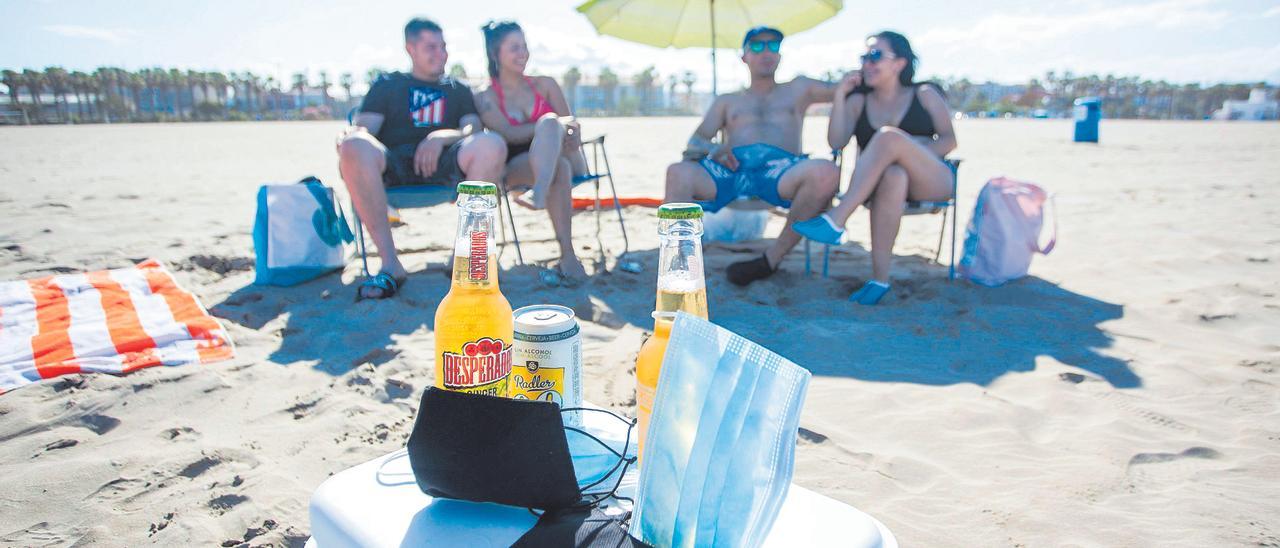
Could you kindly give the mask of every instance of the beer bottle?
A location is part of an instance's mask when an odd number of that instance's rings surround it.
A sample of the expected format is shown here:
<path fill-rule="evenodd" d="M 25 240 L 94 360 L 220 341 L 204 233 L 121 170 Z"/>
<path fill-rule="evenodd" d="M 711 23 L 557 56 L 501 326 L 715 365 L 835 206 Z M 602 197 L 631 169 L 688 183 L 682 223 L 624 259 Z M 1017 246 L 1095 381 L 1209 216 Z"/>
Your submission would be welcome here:
<path fill-rule="evenodd" d="M 699 205 L 688 203 L 669 203 L 659 207 L 657 214 L 659 221 L 659 261 L 654 334 L 643 344 L 638 356 L 636 368 L 637 393 L 636 397 L 639 433 L 638 444 L 642 452 L 664 356 L 676 312 L 681 311 L 704 318 L 708 317 L 701 239 L 703 232 L 703 211 Z"/>
<path fill-rule="evenodd" d="M 435 319 L 435 386 L 443 389 L 507 397 L 512 360 L 513 323 L 512 308 L 499 289 L 493 232 L 496 223 L 497 189 L 493 183 L 465 181 L 458 185 L 458 223 L 454 250 L 451 288 L 437 308 Z"/>

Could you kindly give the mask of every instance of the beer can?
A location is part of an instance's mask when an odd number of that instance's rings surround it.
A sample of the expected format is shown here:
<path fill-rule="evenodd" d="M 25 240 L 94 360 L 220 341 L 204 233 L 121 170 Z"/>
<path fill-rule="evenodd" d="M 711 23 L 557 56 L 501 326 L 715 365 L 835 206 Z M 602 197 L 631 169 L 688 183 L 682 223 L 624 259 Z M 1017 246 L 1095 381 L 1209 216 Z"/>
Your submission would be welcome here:
<path fill-rule="evenodd" d="M 555 403 L 563 408 L 582 407 L 582 389 L 581 385 L 582 367 L 580 330 L 573 311 L 567 307 L 555 305 L 532 305 L 517 309 L 514 313 L 513 357 L 508 396 L 514 399 L 542 400 Z M 563 413 L 564 424 L 582 425 L 580 412 Z"/>

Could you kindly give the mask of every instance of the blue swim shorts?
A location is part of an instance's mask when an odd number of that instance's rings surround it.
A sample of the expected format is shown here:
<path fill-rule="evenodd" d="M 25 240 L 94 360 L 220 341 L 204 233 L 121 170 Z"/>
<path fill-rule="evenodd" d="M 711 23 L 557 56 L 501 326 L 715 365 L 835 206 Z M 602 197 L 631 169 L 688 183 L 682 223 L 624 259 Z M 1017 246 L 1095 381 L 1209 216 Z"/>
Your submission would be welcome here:
<path fill-rule="evenodd" d="M 758 143 L 733 148 L 732 152 L 739 164 L 737 172 L 732 170 L 708 157 L 702 159 L 698 162 L 708 173 L 716 184 L 716 195 L 714 199 L 706 202 L 698 202 L 706 212 L 715 212 L 741 197 L 758 198 L 772 205 L 788 209 L 792 203 L 781 198 L 778 191 L 778 184 L 784 173 L 792 167 L 808 158 L 808 155 L 796 155 L 771 145 Z"/>

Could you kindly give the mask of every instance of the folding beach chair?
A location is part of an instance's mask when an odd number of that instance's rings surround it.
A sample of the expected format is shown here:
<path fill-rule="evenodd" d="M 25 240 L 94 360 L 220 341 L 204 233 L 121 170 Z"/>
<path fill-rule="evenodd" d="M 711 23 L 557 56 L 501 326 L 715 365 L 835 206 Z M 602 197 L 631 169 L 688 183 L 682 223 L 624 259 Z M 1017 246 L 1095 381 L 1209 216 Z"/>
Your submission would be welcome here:
<path fill-rule="evenodd" d="M 629 244 L 621 204 L 616 189 L 605 147 L 605 134 L 583 142 L 584 152 L 587 146 L 591 148 L 588 173 L 573 177 L 572 187 L 589 182 L 594 185 L 595 195 L 594 207 L 596 226 L 596 236 L 600 265 L 606 265 L 606 254 L 603 239 L 601 180 L 607 178 L 613 200 L 613 204 L 623 239 L 623 250 L 616 259 L 616 263 L 622 270 L 630 272 L 640 272 L 642 268 L 639 262 L 628 258 Z M 523 260 L 514 215 L 514 210 L 511 206 L 509 196 L 504 187 L 501 197 L 506 206 L 507 216 L 503 223 L 509 223 L 519 263 L 523 265 Z"/>
<path fill-rule="evenodd" d="M 615 209 L 623 238 L 624 249 L 615 262 L 625 271 L 638 272 L 642 269 L 639 262 L 628 258 L 629 242 L 621 209 L 604 145 L 605 135 L 583 142 L 584 147 L 591 146 L 592 161 L 588 173 L 574 178 L 573 185 L 591 182 L 595 185 L 595 207 L 597 247 L 600 251 L 601 264 L 605 264 L 605 247 L 602 240 L 601 197 L 600 179 L 608 179 Z M 428 207 L 456 200 L 456 188 L 444 185 L 414 185 L 393 187 L 386 189 L 388 204 L 393 207 L 399 209 Z M 499 259 L 507 244 L 515 244 L 518 264 L 524 264 L 515 222 L 514 214 L 506 188 L 504 183 L 499 188 L 500 201 L 498 214 L 500 233 Z M 352 207 L 356 236 L 356 250 L 362 260 L 362 275 L 371 276 L 367 262 L 368 251 L 362 223 L 352 200 Z M 349 120 L 354 119 L 355 109 L 348 116 Z M 511 238 L 506 235 L 509 226 Z M 505 206 L 506 216 L 502 211 Z"/>
<path fill-rule="evenodd" d="M 949 279 L 953 280 L 955 276 L 955 246 L 957 226 L 956 212 L 958 181 L 958 169 L 961 159 L 945 158 L 944 162 L 950 167 L 953 176 L 952 192 L 949 199 L 940 201 L 924 201 L 908 200 L 905 205 L 904 216 L 933 214 L 942 213 L 943 218 L 934 259 L 934 263 L 939 263 L 943 240 L 945 236 L 949 217 L 951 222 L 951 240 L 949 266 Z M 827 277 L 829 273 L 829 267 L 830 245 L 824 243 L 822 277 Z M 837 149 L 832 151 L 833 159 L 843 172 L 843 150 Z M 804 241 L 806 257 L 805 264 L 805 274 L 811 273 L 809 240 Z M 864 206 L 870 209 L 870 200 Z"/>
<path fill-rule="evenodd" d="M 397 186 L 386 189 L 388 205 L 396 209 L 421 208 L 456 201 L 456 187 L 449 185 L 410 185 L 408 186 Z M 368 255 L 367 244 L 364 237 L 363 223 L 352 199 L 351 204 L 352 217 L 356 235 L 356 250 L 362 262 L 362 274 L 367 277 L 372 275 L 368 267 L 367 259 Z M 499 254 L 499 259 L 507 241 L 504 224 L 500 222 L 500 234 L 501 238 Z M 358 107 L 354 107 L 347 114 L 348 124 L 352 123 L 359 112 Z M 498 216 L 501 222 L 502 217 L 502 203 L 500 200 Z M 500 193 L 504 186 L 499 185 Z"/>

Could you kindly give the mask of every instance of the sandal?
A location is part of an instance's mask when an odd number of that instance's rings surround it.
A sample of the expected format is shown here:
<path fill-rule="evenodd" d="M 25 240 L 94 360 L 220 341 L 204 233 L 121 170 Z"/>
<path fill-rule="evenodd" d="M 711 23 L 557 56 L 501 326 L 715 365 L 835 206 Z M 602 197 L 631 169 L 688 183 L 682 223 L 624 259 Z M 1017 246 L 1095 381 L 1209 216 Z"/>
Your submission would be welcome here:
<path fill-rule="evenodd" d="M 407 276 L 398 279 L 385 272 L 381 272 L 376 275 L 364 280 L 357 289 L 356 302 L 366 299 L 373 299 L 378 300 L 390 298 L 397 294 L 407 281 Z M 378 288 L 381 292 L 377 297 L 365 296 L 363 288 Z"/>
<path fill-rule="evenodd" d="M 548 287 L 555 287 L 576 288 L 582 285 L 586 280 L 582 278 L 573 277 L 565 274 L 558 267 L 553 269 L 549 268 L 545 268 L 539 271 L 539 277 L 542 283 Z"/>

